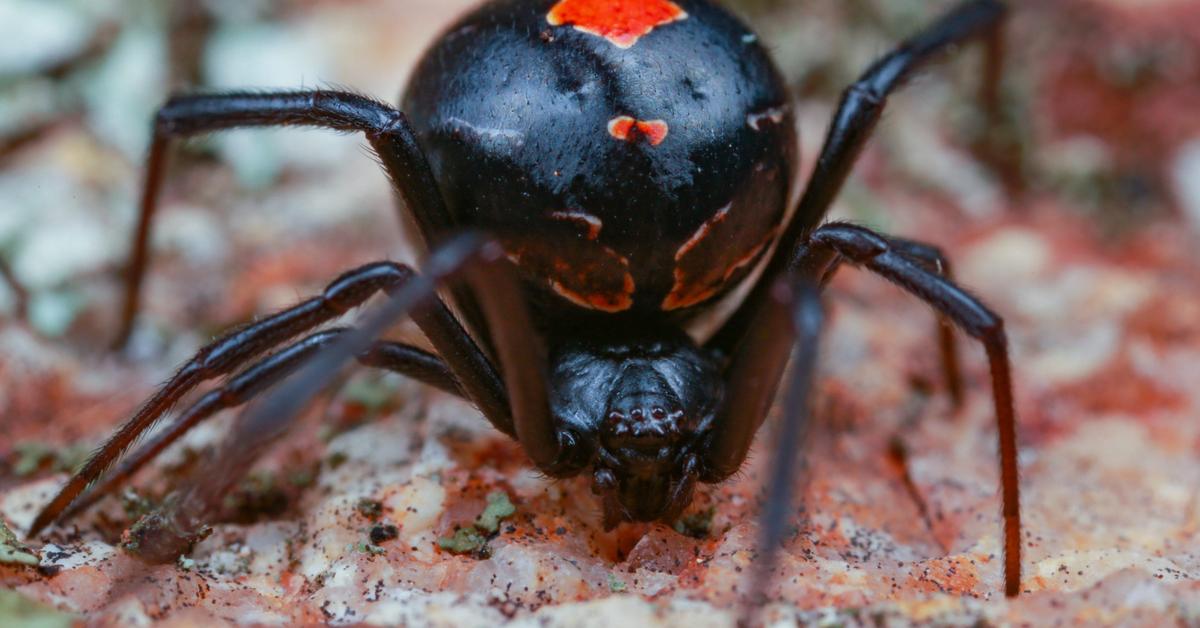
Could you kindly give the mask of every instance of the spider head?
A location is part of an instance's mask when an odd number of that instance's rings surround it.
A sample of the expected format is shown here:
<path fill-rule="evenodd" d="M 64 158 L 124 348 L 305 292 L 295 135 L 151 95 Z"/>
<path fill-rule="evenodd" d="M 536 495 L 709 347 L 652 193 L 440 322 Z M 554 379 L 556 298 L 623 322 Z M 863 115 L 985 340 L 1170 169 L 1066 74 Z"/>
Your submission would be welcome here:
<path fill-rule="evenodd" d="M 582 439 L 590 443 L 594 491 L 602 497 L 607 528 L 623 521 L 673 520 L 690 502 L 698 471 L 699 448 L 711 425 L 724 388 L 715 362 L 683 335 L 671 335 L 667 341 L 658 336 L 652 341 L 607 343 L 574 348 L 560 353 L 555 363 L 554 409 L 559 422 L 586 436 Z"/>

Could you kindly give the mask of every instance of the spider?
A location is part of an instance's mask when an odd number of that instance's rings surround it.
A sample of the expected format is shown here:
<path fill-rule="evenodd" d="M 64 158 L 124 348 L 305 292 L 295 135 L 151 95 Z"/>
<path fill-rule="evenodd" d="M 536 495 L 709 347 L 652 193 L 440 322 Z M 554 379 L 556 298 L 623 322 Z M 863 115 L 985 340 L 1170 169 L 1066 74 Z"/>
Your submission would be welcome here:
<path fill-rule="evenodd" d="M 821 289 L 845 262 L 875 272 L 933 306 L 943 318 L 982 343 L 989 358 L 999 439 L 1005 594 L 1017 596 L 1020 579 L 1020 530 L 1015 425 L 1006 335 L 1001 318 L 950 280 L 938 248 L 823 219 L 892 95 L 921 66 L 948 49 L 976 39 L 986 45 L 985 104 L 994 113 L 1006 7 L 996 0 L 968 0 L 873 64 L 845 91 L 810 179 L 792 208 L 788 199 L 797 181 L 798 141 L 789 98 L 779 73 L 754 33 L 710 0 L 493 0 L 460 19 L 424 53 L 398 109 L 355 93 L 328 90 L 191 94 L 170 98 L 157 114 L 125 290 L 122 338 L 136 317 L 157 199 L 171 143 L 182 138 L 235 127 L 308 126 L 364 133 L 431 252 L 422 273 L 390 260 L 368 264 L 337 277 L 320 295 L 228 333 L 200 349 L 89 460 L 35 519 L 30 536 L 95 502 L 199 422 L 278 386 L 245 413 L 207 475 L 197 478 L 174 521 L 203 513 L 271 437 L 348 361 L 400 373 L 469 399 L 495 428 L 519 442 L 535 467 L 551 479 L 590 474 L 609 529 L 625 521 L 674 520 L 690 504 L 697 483 L 719 483 L 739 471 L 781 385 L 785 398 L 761 532 L 764 574 L 783 536 L 791 482 L 801 452 L 822 321 Z M 746 280 L 755 282 L 722 326 L 704 342 L 692 340 L 683 327 Z M 111 470 L 111 466 L 181 398 L 203 381 L 228 378 Z M 385 329 L 409 315 L 437 352 L 379 339 Z M 389 298 L 358 328 L 316 330 L 380 293 Z M 951 328 L 944 324 L 940 343 L 952 395 L 960 396 Z"/>

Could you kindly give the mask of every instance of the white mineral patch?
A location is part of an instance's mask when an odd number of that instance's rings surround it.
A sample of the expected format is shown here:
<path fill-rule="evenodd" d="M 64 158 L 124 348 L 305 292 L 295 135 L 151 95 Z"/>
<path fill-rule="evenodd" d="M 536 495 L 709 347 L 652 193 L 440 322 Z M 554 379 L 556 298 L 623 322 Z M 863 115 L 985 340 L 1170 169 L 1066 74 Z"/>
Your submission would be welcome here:
<path fill-rule="evenodd" d="M 83 86 L 89 124 L 100 138 L 120 151 L 131 162 L 141 162 L 149 144 L 153 115 L 166 94 L 166 42 L 160 33 L 150 29 L 129 29 L 124 31 Z"/>
<path fill-rule="evenodd" d="M 1200 137 L 1187 143 L 1179 149 L 1172 164 L 1170 173 L 1177 197 L 1187 218 L 1192 224 L 1194 228 L 1200 229 Z"/>
<path fill-rule="evenodd" d="M 59 0 L 7 0 L 0 3 L 0 76 L 29 73 L 64 60 L 78 53 L 87 46 L 96 26 L 85 13 L 78 10 L 75 2 Z"/>
<path fill-rule="evenodd" d="M 206 81 L 212 87 L 225 90 L 281 88 L 286 89 L 327 88 L 331 73 L 326 53 L 306 39 L 302 32 L 285 27 L 252 23 L 226 24 L 216 32 L 206 49 L 203 66 Z M 296 129 L 292 128 L 224 133 L 214 138 L 223 159 L 233 167 L 242 183 L 259 188 L 273 181 L 286 165 L 327 166 L 349 158 L 355 153 L 360 138 L 349 140 L 329 131 Z"/>

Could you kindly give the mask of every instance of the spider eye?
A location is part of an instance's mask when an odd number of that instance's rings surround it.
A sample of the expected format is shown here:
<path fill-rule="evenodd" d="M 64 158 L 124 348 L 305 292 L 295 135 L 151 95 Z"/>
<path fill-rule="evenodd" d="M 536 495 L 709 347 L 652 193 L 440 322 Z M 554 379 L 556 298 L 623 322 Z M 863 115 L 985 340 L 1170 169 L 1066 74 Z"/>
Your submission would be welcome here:
<path fill-rule="evenodd" d="M 663 420 L 666 416 L 666 412 L 663 408 L 659 407 L 652 408 L 651 415 L 655 420 Z"/>

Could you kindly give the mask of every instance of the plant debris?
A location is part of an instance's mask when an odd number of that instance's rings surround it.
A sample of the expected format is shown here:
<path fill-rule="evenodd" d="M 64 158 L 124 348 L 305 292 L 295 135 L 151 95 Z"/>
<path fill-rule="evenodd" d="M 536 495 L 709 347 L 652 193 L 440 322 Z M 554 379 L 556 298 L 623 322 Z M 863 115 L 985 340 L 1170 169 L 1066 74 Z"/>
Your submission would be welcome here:
<path fill-rule="evenodd" d="M 482 559 L 490 556 L 490 550 L 487 544 L 488 540 L 498 532 L 500 521 L 516 513 L 516 509 L 505 492 L 497 491 L 487 495 L 488 504 L 472 525 L 458 528 L 452 537 L 443 537 L 438 539 L 438 547 L 455 554 L 470 554 Z"/>
<path fill-rule="evenodd" d="M 196 544 L 208 537 L 213 532 L 209 526 L 201 526 L 197 529 L 190 530 L 178 520 L 173 498 L 168 498 L 159 508 L 141 518 L 122 535 L 120 547 L 127 552 L 151 563 L 160 563 L 176 560 L 181 556 L 188 554 Z"/>

